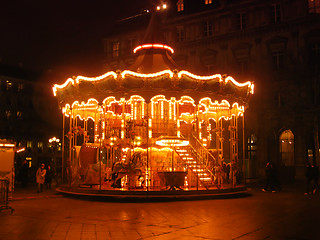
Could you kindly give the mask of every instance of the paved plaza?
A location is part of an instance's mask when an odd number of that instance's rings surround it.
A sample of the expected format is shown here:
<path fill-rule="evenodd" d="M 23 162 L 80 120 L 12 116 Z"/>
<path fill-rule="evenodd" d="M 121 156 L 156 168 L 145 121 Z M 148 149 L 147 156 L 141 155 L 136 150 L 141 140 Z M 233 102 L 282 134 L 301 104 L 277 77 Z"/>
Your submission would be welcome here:
<path fill-rule="evenodd" d="M 17 189 L 9 205 L 15 209 L 12 215 L 9 210 L 0 213 L 0 240 L 28 239 L 32 240 L 41 239 L 51 240 L 74 239 L 204 239 L 247 239 L 251 240 L 262 239 L 320 239 L 319 229 L 320 217 L 320 192 L 310 196 L 304 196 L 303 183 L 295 185 L 284 186 L 282 192 L 263 192 L 257 187 L 249 188 L 249 195 L 241 198 L 196 200 L 189 201 L 153 202 L 124 202 L 96 201 L 85 199 L 67 197 L 57 194 L 53 191 L 46 191 L 37 195 L 34 189 L 21 190 Z"/>

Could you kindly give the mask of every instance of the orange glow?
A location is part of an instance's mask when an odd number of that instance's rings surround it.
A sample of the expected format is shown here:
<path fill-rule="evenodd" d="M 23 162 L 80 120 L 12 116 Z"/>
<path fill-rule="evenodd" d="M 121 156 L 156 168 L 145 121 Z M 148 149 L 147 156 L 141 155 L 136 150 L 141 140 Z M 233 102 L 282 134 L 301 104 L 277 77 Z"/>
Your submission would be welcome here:
<path fill-rule="evenodd" d="M 254 94 L 254 85 L 252 82 L 248 81 L 244 83 L 240 83 L 230 76 L 226 77 L 223 81 L 222 75 L 218 74 L 207 76 L 200 76 L 196 75 L 182 69 L 177 75 L 179 79 L 184 75 L 194 79 L 203 81 L 208 80 L 212 80 L 218 78 L 220 82 L 228 83 L 230 80 L 236 87 L 246 87 L 246 86 L 250 89 L 249 92 L 250 94 Z M 70 84 L 74 85 L 82 81 L 98 81 L 106 78 L 112 76 L 116 80 L 119 76 L 115 72 L 111 71 L 100 76 L 91 78 L 89 77 L 78 76 L 76 79 L 68 78 L 65 83 L 61 85 L 55 84 L 53 88 L 53 93 L 55 97 L 58 90 L 62 89 L 66 87 Z M 135 72 L 129 70 L 125 70 L 121 73 L 121 77 L 124 78 L 128 75 L 131 75 L 136 77 L 147 78 L 151 78 L 158 77 L 163 75 L 168 74 L 171 79 L 175 74 L 170 70 L 166 70 L 155 73 L 147 74 L 143 74 Z M 152 47 L 162 47 L 166 45 L 158 44 L 147 44 L 141 46 Z"/>
<path fill-rule="evenodd" d="M 117 78 L 117 74 L 115 72 L 111 71 L 97 77 L 91 77 L 77 76 L 75 80 L 71 78 L 67 79 L 67 80 L 64 84 L 60 85 L 56 84 L 54 85 L 53 90 L 54 96 L 56 96 L 56 93 L 58 89 L 62 89 L 69 85 L 70 82 L 73 85 L 80 82 L 80 80 L 87 81 L 98 81 L 106 78 L 110 76 L 112 76 L 116 79 Z"/>
<path fill-rule="evenodd" d="M 252 82 L 248 81 L 244 83 L 238 83 L 235 79 L 230 76 L 229 76 L 225 79 L 225 83 L 229 83 L 227 82 L 230 81 L 235 85 L 239 87 L 243 87 L 248 86 L 249 90 L 250 88 L 250 93 L 253 94 L 254 92 L 254 84 Z"/>
<path fill-rule="evenodd" d="M 16 153 L 19 153 L 25 151 L 25 148 L 21 148 L 21 149 L 16 150 Z"/>
<path fill-rule="evenodd" d="M 163 138 L 159 138 L 156 142 L 157 145 L 162 146 L 187 146 L 189 145 L 189 141 L 187 139 L 176 137 L 161 137 Z"/>
<path fill-rule="evenodd" d="M 211 80 L 217 78 L 219 78 L 219 82 L 224 82 L 226 85 L 230 80 L 235 86 L 239 87 L 243 87 L 247 86 L 250 90 L 250 94 L 254 94 L 254 85 L 252 82 L 248 81 L 244 83 L 240 83 L 230 76 L 226 77 L 224 81 L 222 78 L 222 76 L 221 74 L 217 74 L 209 76 L 199 76 L 183 70 L 178 73 L 178 78 L 180 78 L 184 75 L 186 75 L 190 77 L 198 80 Z"/>
<path fill-rule="evenodd" d="M 61 85 L 55 84 L 53 88 L 53 93 L 55 97 L 56 95 L 56 93 L 58 89 L 62 89 L 69 85 L 70 82 L 73 86 L 74 84 L 74 80 L 71 78 L 69 78 L 65 83 Z"/>
<path fill-rule="evenodd" d="M 222 81 L 222 77 L 221 74 L 217 74 L 209 76 L 199 76 L 191 73 L 187 71 L 185 71 L 183 70 L 178 73 L 178 78 L 180 78 L 183 76 L 181 75 L 186 75 L 192 78 L 199 80 L 211 80 L 217 78 L 219 78 L 220 83 Z"/>
<path fill-rule="evenodd" d="M 108 72 L 100 76 L 96 77 L 91 77 L 77 76 L 77 78 L 75 80 L 76 83 L 78 83 L 81 81 L 79 80 L 88 81 L 98 81 L 106 78 L 110 76 L 113 76 L 115 80 L 117 78 L 117 74 L 115 72 L 111 71 L 109 72 Z"/>
<path fill-rule="evenodd" d="M 0 147 L 15 147 L 15 144 L 11 144 L 5 143 L 7 144 L 0 143 Z"/>
<path fill-rule="evenodd" d="M 161 44 L 142 44 L 144 45 L 140 45 L 136 47 L 133 51 L 135 53 L 140 50 L 143 49 L 148 49 L 153 48 L 164 49 L 170 51 L 173 55 L 174 51 L 173 48 L 172 48 L 169 46 Z"/>
<path fill-rule="evenodd" d="M 191 104 L 195 107 L 198 106 L 199 110 L 198 111 L 199 116 L 203 116 L 207 114 L 209 119 L 212 119 L 216 121 L 222 118 L 229 119 L 233 116 L 242 116 L 245 110 L 244 106 L 240 106 L 237 102 L 231 105 L 227 100 L 223 100 L 219 103 L 217 100 L 213 102 L 209 97 L 202 98 L 196 106 L 193 99 L 188 96 L 182 96 L 180 100 L 178 101 L 173 97 L 168 101 L 164 95 L 158 95 L 151 98 L 151 113 L 149 121 L 149 127 L 151 127 L 150 122 L 156 115 L 156 108 L 160 118 L 165 119 L 164 109 L 168 107 L 168 118 L 172 120 L 176 120 L 178 119 L 187 123 L 193 122 L 195 117 L 195 112 L 182 112 L 178 117 L 177 105 Z M 122 121 L 128 117 L 135 120 L 139 119 L 145 115 L 145 110 L 146 104 L 144 98 L 138 95 L 132 95 L 127 101 L 123 97 L 118 101 L 112 96 L 103 100 L 103 104 L 105 107 L 99 105 L 98 100 L 91 98 L 85 103 L 85 102 L 74 101 L 71 106 L 67 103 L 62 109 L 62 113 L 67 117 L 71 116 L 73 117 L 78 117 L 82 120 L 91 118 L 94 121 L 101 114 L 105 114 L 109 118 L 113 118 L 115 119 L 122 116 Z M 113 111 L 107 108 L 112 107 L 112 104 L 126 105 L 130 105 L 131 107 L 130 113 L 123 112 L 119 113 Z M 124 126 L 122 122 L 122 129 Z"/>
<path fill-rule="evenodd" d="M 126 75 L 131 75 L 136 77 L 149 78 L 158 77 L 162 75 L 169 74 L 170 78 L 174 77 L 173 76 L 173 72 L 169 70 L 166 70 L 155 73 L 149 74 L 143 74 L 134 72 L 129 70 L 126 70 L 121 73 L 122 78 L 125 78 Z"/>

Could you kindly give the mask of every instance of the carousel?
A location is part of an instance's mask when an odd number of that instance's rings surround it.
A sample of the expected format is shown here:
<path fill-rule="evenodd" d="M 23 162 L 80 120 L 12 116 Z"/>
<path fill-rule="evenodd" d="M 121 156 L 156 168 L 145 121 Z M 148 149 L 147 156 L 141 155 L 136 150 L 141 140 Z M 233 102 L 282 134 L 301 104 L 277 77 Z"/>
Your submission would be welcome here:
<path fill-rule="evenodd" d="M 99 193 L 116 192 L 140 192 L 144 194 L 152 192 L 194 192 L 233 189 L 241 184 L 241 174 L 245 155 L 244 126 L 244 115 L 250 97 L 255 90 L 252 82 L 240 83 L 230 76 L 218 74 L 206 76 L 200 76 L 179 68 L 170 56 L 175 52 L 164 40 L 161 33 L 157 15 L 152 15 L 143 43 L 132 50 L 137 56 L 134 64 L 126 70 L 110 71 L 98 77 L 86 77 L 80 76 L 67 79 L 62 85 L 54 84 L 53 93 L 58 99 L 63 115 L 63 154 L 62 175 L 68 191 L 82 191 Z"/>

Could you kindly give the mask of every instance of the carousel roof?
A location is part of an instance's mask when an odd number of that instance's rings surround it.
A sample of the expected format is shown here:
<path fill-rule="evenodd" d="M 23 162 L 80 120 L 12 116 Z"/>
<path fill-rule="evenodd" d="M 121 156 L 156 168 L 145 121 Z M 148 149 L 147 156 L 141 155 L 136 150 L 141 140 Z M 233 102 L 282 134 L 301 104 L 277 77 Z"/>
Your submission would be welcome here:
<path fill-rule="evenodd" d="M 139 95 L 149 102 L 152 97 L 156 95 L 163 95 L 169 100 L 171 97 L 180 98 L 187 95 L 198 101 L 202 98 L 206 97 L 220 101 L 227 99 L 231 104 L 237 102 L 242 105 L 246 105 L 251 94 L 253 94 L 254 86 L 252 82 L 239 83 L 231 77 L 218 74 L 207 76 L 199 76 L 184 70 L 179 70 L 176 64 L 170 56 L 174 51 L 166 42 L 163 36 L 157 13 L 152 15 L 151 19 L 142 45 L 135 47 L 134 52 L 138 55 L 134 64 L 126 70 L 120 71 L 111 71 L 97 77 L 87 77 L 79 76 L 75 78 L 70 78 L 62 85 L 55 84 L 53 88 L 54 95 L 58 97 L 61 107 L 67 104 L 71 104 L 75 101 L 86 102 L 91 98 L 94 98 L 101 103 L 108 97 L 113 96 L 118 99 L 123 98 L 129 99 L 133 95 Z"/>

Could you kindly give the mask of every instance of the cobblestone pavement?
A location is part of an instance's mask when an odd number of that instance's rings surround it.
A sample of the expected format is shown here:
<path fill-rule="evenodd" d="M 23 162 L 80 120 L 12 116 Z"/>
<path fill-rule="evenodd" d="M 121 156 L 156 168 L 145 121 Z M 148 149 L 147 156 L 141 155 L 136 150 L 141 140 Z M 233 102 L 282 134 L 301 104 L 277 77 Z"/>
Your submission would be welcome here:
<path fill-rule="evenodd" d="M 65 197 L 49 191 L 38 194 L 17 193 L 15 199 L 9 203 L 14 209 L 13 215 L 8 211 L 1 211 L 0 216 L 0 239 L 13 240 L 17 239 L 28 240 L 44 239 L 48 240 L 75 239 L 204 239 L 246 239 L 250 240 L 263 239 L 320 239 L 318 224 L 320 223 L 320 194 L 305 196 L 302 188 L 296 188 L 294 186 L 277 193 L 263 192 L 257 188 L 249 190 L 250 196 L 240 198 L 163 202 L 147 202 L 139 203 L 94 201 L 84 199 Z"/>

